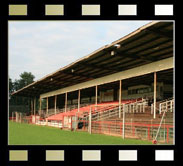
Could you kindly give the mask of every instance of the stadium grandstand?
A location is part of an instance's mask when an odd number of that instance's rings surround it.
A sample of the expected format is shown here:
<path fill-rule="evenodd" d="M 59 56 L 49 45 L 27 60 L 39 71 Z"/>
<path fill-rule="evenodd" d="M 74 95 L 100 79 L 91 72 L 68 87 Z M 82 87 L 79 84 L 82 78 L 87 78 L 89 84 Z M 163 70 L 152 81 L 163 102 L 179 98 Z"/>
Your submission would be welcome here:
<path fill-rule="evenodd" d="M 174 92 L 173 88 L 174 72 L 173 28 L 174 26 L 173 22 L 164 22 L 154 21 L 141 27 L 135 31 L 109 44 L 74 62 L 15 92 L 12 95 L 29 97 L 31 101 L 30 103 L 31 111 L 25 115 L 19 112 L 13 112 L 11 119 L 15 121 L 34 123 L 38 125 L 46 125 L 60 128 L 64 130 L 85 131 L 91 133 L 97 133 L 118 136 L 124 138 L 130 138 L 163 142 L 174 144 Z M 36 103 L 39 103 L 39 109 L 36 109 Z M 42 105 L 43 101 L 46 102 L 46 107 Z"/>

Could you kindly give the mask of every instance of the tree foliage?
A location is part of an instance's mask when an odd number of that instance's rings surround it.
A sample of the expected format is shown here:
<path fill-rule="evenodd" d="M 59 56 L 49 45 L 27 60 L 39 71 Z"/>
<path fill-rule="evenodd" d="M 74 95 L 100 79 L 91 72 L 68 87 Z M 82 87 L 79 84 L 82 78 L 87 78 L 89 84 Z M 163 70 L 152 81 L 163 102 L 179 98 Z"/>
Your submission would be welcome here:
<path fill-rule="evenodd" d="M 30 102 L 30 98 L 21 96 L 12 96 L 11 94 L 16 91 L 34 82 L 34 80 L 35 76 L 30 72 L 24 72 L 20 74 L 20 79 L 15 79 L 13 82 L 11 78 L 9 78 L 9 111 L 9 115 L 12 116 L 12 112 L 26 112 L 26 113 L 31 111 L 30 108 L 31 103 Z M 42 108 L 46 108 L 46 100 L 42 100 Z M 37 111 L 39 107 L 39 103 L 37 99 L 36 101 L 36 109 Z M 18 110 L 16 109 L 17 107 L 18 109 Z M 27 109 L 28 107 L 28 111 Z"/>
<path fill-rule="evenodd" d="M 9 78 L 9 93 L 11 94 L 14 90 L 14 85 L 11 78 Z"/>
<path fill-rule="evenodd" d="M 13 80 L 10 78 L 9 79 L 9 101 L 10 105 L 28 105 L 29 101 L 28 101 L 29 99 L 25 97 L 19 96 L 12 96 L 11 94 L 16 91 L 34 82 L 34 80 L 35 76 L 30 72 L 24 72 L 20 74 L 20 79 L 15 79 L 15 81 L 11 81 Z"/>
<path fill-rule="evenodd" d="M 20 79 L 17 80 L 16 78 L 15 81 L 13 83 L 13 91 L 16 91 L 34 82 L 34 80 L 35 76 L 30 72 L 24 72 L 20 74 Z"/>

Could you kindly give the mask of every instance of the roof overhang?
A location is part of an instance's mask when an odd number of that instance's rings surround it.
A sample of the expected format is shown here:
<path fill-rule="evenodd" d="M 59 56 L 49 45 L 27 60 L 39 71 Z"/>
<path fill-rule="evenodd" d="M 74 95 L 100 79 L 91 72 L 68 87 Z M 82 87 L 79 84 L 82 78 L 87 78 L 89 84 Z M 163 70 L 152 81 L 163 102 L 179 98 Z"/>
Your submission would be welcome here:
<path fill-rule="evenodd" d="M 143 26 L 135 31 L 120 39 L 93 52 L 90 54 L 52 73 L 11 94 L 16 95 L 32 97 L 39 96 L 48 92 L 69 87 L 75 85 L 85 82 L 91 81 L 96 79 L 102 77 L 144 65 L 172 57 L 173 57 L 173 22 L 159 22 L 155 21 Z"/>

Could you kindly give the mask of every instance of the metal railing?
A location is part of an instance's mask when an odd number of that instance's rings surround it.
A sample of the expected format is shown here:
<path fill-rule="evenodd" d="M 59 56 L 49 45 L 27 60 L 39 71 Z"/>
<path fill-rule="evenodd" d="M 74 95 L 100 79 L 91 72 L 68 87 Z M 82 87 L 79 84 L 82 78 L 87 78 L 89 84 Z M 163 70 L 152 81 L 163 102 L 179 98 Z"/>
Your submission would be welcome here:
<path fill-rule="evenodd" d="M 102 120 L 114 117 L 119 115 L 123 113 L 123 109 L 125 106 L 125 113 L 145 113 L 145 108 L 147 105 L 147 101 L 145 100 L 140 100 L 142 101 L 138 101 L 131 103 L 121 104 L 121 108 L 119 104 L 113 104 L 95 105 L 91 106 L 92 115 L 91 115 L 92 120 L 96 121 L 97 120 Z"/>
<path fill-rule="evenodd" d="M 161 114 L 161 112 L 173 112 L 174 106 L 174 99 L 170 99 L 172 100 L 168 100 L 164 102 L 161 102 L 159 105 L 159 114 Z"/>
<path fill-rule="evenodd" d="M 126 107 L 126 112 L 129 113 L 145 113 L 145 108 L 148 104 L 148 102 L 147 101 L 143 99 L 142 101 L 138 101 L 131 103 L 129 103 L 125 104 L 127 108 Z"/>
<path fill-rule="evenodd" d="M 109 105 L 107 106 L 97 106 L 91 107 L 91 111 L 92 111 L 91 118 L 92 121 L 108 119 L 109 118 L 118 116 L 120 113 L 121 112 L 122 114 L 123 107 L 121 104 L 121 110 L 119 110 L 119 105 Z M 95 109 L 95 111 L 92 110 L 93 109 Z"/>
<path fill-rule="evenodd" d="M 159 111 L 159 114 L 162 114 L 160 113 L 165 111 L 168 112 L 173 112 L 174 106 L 174 99 L 172 98 L 170 99 L 165 100 L 158 102 L 157 102 L 156 106 L 156 110 Z M 154 107 L 154 103 L 152 103 L 151 106 L 151 114 L 153 114 Z"/>

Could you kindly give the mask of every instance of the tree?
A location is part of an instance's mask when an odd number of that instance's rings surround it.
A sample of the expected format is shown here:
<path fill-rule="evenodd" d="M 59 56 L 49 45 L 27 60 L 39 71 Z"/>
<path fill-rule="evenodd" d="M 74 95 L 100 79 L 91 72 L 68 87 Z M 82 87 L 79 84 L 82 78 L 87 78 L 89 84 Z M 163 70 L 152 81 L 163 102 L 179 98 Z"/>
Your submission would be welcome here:
<path fill-rule="evenodd" d="M 22 88 L 34 82 L 34 80 L 35 76 L 30 72 L 24 72 L 20 74 L 20 79 L 19 80 L 15 80 L 14 85 L 15 90 L 17 91 L 17 90 Z"/>
<path fill-rule="evenodd" d="M 11 78 L 9 78 L 9 94 L 11 94 L 14 90 L 14 86 Z"/>
<path fill-rule="evenodd" d="M 20 105 L 24 106 L 29 104 L 29 98 L 20 96 L 11 96 L 12 93 L 30 84 L 34 82 L 34 80 L 35 76 L 30 72 L 24 72 L 20 74 L 20 79 L 15 79 L 14 83 L 10 77 L 9 80 L 9 104 L 14 106 L 16 105 Z M 14 110 L 10 110 L 9 113 L 10 113 Z"/>

